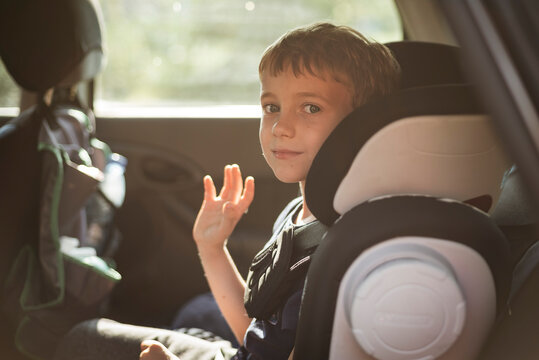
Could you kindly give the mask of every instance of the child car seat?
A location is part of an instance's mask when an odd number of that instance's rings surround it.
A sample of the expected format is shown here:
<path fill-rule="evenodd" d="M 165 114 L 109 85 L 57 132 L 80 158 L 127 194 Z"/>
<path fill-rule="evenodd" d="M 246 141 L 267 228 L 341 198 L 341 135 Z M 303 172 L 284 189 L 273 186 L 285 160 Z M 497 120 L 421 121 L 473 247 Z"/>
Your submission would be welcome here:
<path fill-rule="evenodd" d="M 506 301 L 510 284 L 510 265 L 506 238 L 489 216 L 497 201 L 503 176 L 510 165 L 488 119 L 477 104 L 470 86 L 464 83 L 459 67 L 458 49 L 450 46 L 413 42 L 387 44 L 402 66 L 403 80 L 401 89 L 394 94 L 363 105 L 345 118 L 327 139 L 314 161 L 306 182 L 307 201 L 314 215 L 329 228 L 311 263 L 304 292 L 294 355 L 295 359 L 475 359 L 498 313 Z"/>
<path fill-rule="evenodd" d="M 2 347 L 10 359 L 18 357 L 12 351 L 14 341 L 18 350 L 26 356 L 38 359 L 51 358 L 60 337 L 79 321 L 100 315 L 108 295 L 121 276 L 96 254 L 102 250 L 98 247 L 78 247 L 92 239 L 89 227 L 100 223 L 104 232 L 111 220 L 96 219 L 96 214 L 101 215 L 121 204 L 123 194 L 115 199 L 107 196 L 103 183 L 109 179 L 105 176 L 109 159 L 122 163 L 122 157 L 110 153 L 106 145 L 95 138 L 95 122 L 92 112 L 79 103 L 73 92 L 79 82 L 93 78 L 100 70 L 104 62 L 99 7 L 95 1 L 83 0 L 60 0 L 51 2 L 35 1 L 7 1 L 0 4 L 0 54 L 7 70 L 18 84 L 26 90 L 38 93 L 39 103 L 23 112 L 0 128 L 0 196 L 2 203 L 0 221 L 0 238 L 2 242 L 2 266 L 0 274 L 2 317 L 0 322 Z M 55 94 L 50 104 L 44 100 L 44 93 L 53 88 Z M 102 207 L 96 208 L 95 202 Z"/>

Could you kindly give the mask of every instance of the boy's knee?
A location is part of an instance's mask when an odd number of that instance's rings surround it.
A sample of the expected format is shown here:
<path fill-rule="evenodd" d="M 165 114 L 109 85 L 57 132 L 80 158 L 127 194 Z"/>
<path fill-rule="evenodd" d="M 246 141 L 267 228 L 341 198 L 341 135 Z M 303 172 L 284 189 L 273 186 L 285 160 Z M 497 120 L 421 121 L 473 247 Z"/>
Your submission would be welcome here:
<path fill-rule="evenodd" d="M 88 340 L 88 336 L 93 332 L 92 329 L 96 329 L 98 320 L 94 319 L 95 320 L 89 320 L 81 323 L 72 328 L 61 340 L 58 345 L 54 359 L 57 360 L 66 360 L 71 359 L 75 360 L 79 359 L 83 360 L 85 345 Z"/>

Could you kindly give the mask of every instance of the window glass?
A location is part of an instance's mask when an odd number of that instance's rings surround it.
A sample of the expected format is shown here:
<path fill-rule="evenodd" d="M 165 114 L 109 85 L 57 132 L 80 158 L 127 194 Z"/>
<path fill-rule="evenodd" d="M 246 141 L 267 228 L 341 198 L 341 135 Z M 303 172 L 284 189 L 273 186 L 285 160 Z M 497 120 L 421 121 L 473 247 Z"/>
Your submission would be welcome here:
<path fill-rule="evenodd" d="M 6 70 L 3 63 L 0 60 L 0 107 L 18 107 L 19 104 L 20 90 Z"/>
<path fill-rule="evenodd" d="M 260 57 L 265 48 L 286 31 L 299 26 L 323 20 L 352 26 L 367 36 L 382 42 L 402 39 L 401 26 L 392 0 L 251 0 L 247 1 L 229 0 L 108 0 L 100 2 L 105 18 L 108 63 L 97 81 L 96 110 L 128 105 L 137 106 L 183 106 L 257 104 L 259 95 L 258 75 L 257 70 Z"/>

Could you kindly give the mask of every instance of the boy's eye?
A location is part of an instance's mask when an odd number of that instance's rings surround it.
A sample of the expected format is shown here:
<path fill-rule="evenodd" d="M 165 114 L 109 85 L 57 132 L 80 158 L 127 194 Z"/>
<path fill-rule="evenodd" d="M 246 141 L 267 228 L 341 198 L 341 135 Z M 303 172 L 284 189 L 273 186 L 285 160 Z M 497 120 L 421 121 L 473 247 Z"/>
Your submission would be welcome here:
<path fill-rule="evenodd" d="M 306 105 L 305 104 L 304 110 L 308 113 L 313 114 L 318 112 L 322 109 L 316 105 L 310 104 Z"/>
<path fill-rule="evenodd" d="M 268 105 L 264 105 L 264 111 L 267 113 L 274 113 L 279 111 L 280 110 L 278 106 L 274 104 L 266 104 Z"/>

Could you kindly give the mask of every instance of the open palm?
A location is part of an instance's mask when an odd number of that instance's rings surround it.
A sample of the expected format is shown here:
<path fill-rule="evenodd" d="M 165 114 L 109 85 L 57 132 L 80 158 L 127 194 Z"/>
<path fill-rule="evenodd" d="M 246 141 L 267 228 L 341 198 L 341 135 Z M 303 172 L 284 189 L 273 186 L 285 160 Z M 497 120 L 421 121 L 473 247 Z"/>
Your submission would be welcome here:
<path fill-rule="evenodd" d="M 251 177 L 246 177 L 244 185 L 241 172 L 238 165 L 226 165 L 224 171 L 224 184 L 218 197 L 216 191 L 212 178 L 208 175 L 204 177 L 204 199 L 193 228 L 193 236 L 198 247 L 213 248 L 223 246 L 243 214 L 246 212 L 254 197 L 254 179 Z"/>

